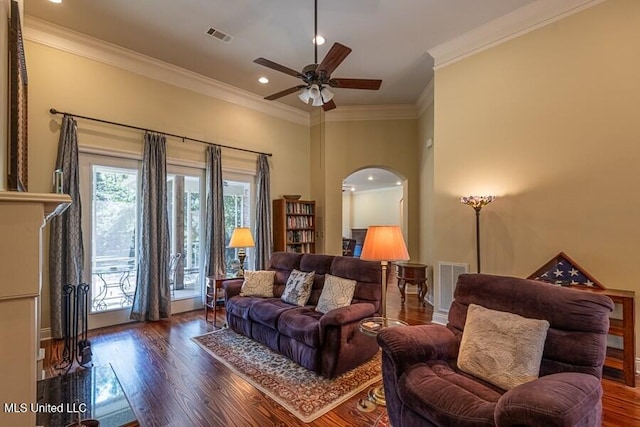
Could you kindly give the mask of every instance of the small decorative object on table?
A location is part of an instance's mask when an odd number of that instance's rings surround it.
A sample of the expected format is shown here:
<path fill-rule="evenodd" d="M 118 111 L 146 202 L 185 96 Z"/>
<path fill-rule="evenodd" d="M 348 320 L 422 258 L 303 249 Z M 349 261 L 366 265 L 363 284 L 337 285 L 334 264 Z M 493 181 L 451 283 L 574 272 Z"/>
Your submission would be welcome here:
<path fill-rule="evenodd" d="M 282 197 L 287 200 L 299 200 L 301 197 L 301 195 L 283 195 Z"/>

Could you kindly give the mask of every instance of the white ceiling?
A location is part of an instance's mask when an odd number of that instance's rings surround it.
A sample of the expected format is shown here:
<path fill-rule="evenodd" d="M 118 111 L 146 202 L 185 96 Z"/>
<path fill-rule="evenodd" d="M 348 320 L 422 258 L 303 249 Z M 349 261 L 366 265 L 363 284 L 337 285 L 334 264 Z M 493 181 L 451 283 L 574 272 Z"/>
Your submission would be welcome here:
<path fill-rule="evenodd" d="M 348 176 L 343 182 L 343 191 L 352 191 L 357 192 L 362 191 L 383 189 L 384 188 L 395 187 L 402 183 L 402 178 L 387 170 L 379 168 L 366 168 L 355 172 Z"/>
<path fill-rule="evenodd" d="M 26 14 L 161 60 L 261 96 L 266 96 L 299 84 L 300 80 L 253 63 L 254 58 L 263 57 L 298 71 L 313 61 L 313 0 L 65 0 L 59 5 L 46 0 L 29 0 L 24 2 Z M 332 77 L 383 79 L 380 91 L 336 89 L 334 100 L 338 106 L 414 104 L 433 76 L 433 59 L 426 51 L 536 0 L 318 0 L 318 32 L 327 38 L 327 43 L 318 49 L 319 62 L 334 42 L 340 42 L 354 50 L 335 71 Z M 232 36 L 233 40 L 226 45 L 205 33 L 211 26 Z M 302 109 L 309 109 L 292 93 L 278 101 Z M 267 85 L 258 84 L 257 78 L 264 75 L 271 80 Z"/>

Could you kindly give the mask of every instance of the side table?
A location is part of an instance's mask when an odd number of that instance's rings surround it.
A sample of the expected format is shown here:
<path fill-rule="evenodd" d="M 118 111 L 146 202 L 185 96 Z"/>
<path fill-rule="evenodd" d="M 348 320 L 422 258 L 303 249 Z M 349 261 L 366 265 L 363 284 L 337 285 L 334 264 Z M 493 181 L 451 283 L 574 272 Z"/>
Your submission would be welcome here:
<path fill-rule="evenodd" d="M 382 317 L 370 317 L 362 320 L 359 325 L 359 330 L 366 335 L 376 337 L 379 331 L 385 328 L 392 327 L 406 326 L 409 324 L 401 320 Z M 369 397 L 369 401 L 363 400 L 359 402 L 359 409 L 363 411 L 369 411 L 374 409 L 375 405 L 386 406 L 386 402 L 384 390 L 384 384 L 371 388 L 368 393 Z M 371 405 L 371 401 L 374 405 Z"/>
<path fill-rule="evenodd" d="M 208 314 L 209 310 L 213 310 L 213 324 L 216 328 L 217 306 L 220 301 L 221 301 L 218 293 L 219 289 L 223 291 L 222 284 L 225 280 L 231 279 L 233 277 L 221 276 L 207 276 L 207 286 L 205 298 L 205 321 L 208 321 Z"/>
<path fill-rule="evenodd" d="M 397 268 L 398 284 L 401 295 L 401 302 L 405 303 L 406 283 L 415 284 L 418 288 L 418 297 L 421 304 L 425 305 L 425 299 L 428 289 L 427 265 L 418 263 L 400 262 L 395 264 Z"/>

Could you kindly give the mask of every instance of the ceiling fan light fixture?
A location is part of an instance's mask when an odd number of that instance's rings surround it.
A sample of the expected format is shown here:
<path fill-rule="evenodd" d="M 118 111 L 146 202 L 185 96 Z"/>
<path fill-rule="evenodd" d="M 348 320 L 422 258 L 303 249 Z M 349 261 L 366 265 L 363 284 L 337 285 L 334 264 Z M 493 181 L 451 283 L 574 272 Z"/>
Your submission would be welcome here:
<path fill-rule="evenodd" d="M 298 96 L 300 100 L 306 104 L 308 104 L 310 99 L 311 99 L 310 94 L 309 88 L 306 88 L 302 90 L 302 91 Z"/>
<path fill-rule="evenodd" d="M 324 102 L 325 103 L 330 101 L 333 99 L 334 95 L 332 91 L 330 91 L 328 87 L 324 87 L 321 89 L 321 93 L 322 99 Z"/>
<path fill-rule="evenodd" d="M 312 83 L 308 90 L 309 92 L 309 97 L 315 101 L 316 99 L 320 99 L 321 97 L 319 85 L 314 83 L 313 85 Z"/>
<path fill-rule="evenodd" d="M 314 99 L 313 100 L 312 106 L 316 107 L 321 106 L 324 104 L 323 100 L 321 96 L 318 97 Z"/>

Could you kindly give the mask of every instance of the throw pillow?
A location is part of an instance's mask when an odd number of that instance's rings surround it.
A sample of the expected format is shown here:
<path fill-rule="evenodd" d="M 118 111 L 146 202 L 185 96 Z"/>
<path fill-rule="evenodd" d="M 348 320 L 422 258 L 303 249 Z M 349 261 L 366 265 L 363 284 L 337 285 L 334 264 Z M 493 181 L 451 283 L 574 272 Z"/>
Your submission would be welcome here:
<path fill-rule="evenodd" d="M 545 320 L 531 319 L 520 316 L 516 314 L 488 309 L 478 305 L 470 304 L 462 337 L 457 362 L 459 369 L 493 384 L 503 389 L 508 390 L 520 385 L 538 378 L 549 322 Z"/>
<path fill-rule="evenodd" d="M 273 290 L 274 285 L 275 271 L 244 271 L 244 281 L 241 287 L 240 296 L 269 297 L 274 297 Z"/>
<path fill-rule="evenodd" d="M 310 296 L 314 278 L 316 272 L 305 273 L 294 269 L 289 276 L 283 293 L 281 299 L 285 302 L 303 307 L 307 302 Z"/>
<path fill-rule="evenodd" d="M 334 309 L 350 305 L 355 291 L 356 281 L 326 274 L 324 285 L 315 310 L 324 314 Z"/>

